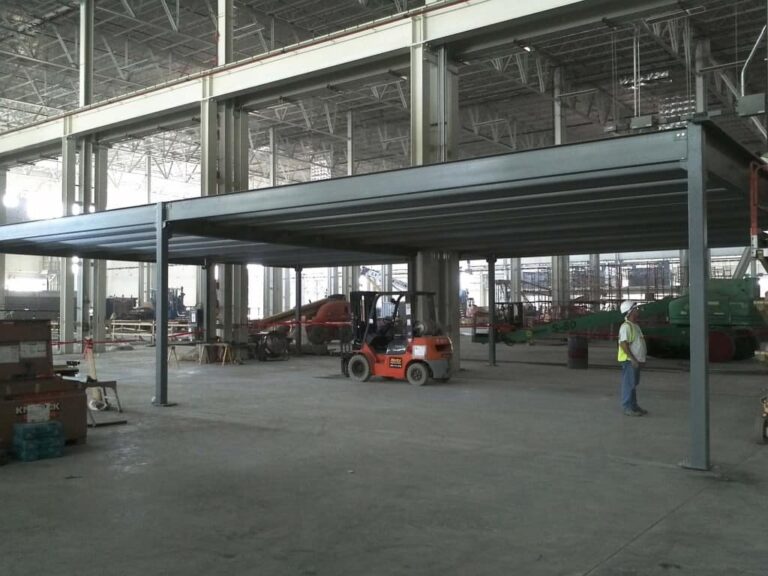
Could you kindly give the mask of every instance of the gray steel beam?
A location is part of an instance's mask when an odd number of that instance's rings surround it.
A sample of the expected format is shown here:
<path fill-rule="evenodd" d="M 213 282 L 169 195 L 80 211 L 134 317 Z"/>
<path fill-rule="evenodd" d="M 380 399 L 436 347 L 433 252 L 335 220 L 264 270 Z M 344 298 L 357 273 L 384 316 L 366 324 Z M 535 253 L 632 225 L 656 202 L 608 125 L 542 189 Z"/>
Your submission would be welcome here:
<path fill-rule="evenodd" d="M 157 267 L 155 283 L 155 302 L 156 344 L 155 349 L 156 355 L 155 362 L 156 374 L 154 405 L 159 406 L 169 405 L 168 398 L 168 264 L 168 243 L 170 236 L 170 229 L 165 218 L 165 204 L 161 202 L 156 205 L 156 254 L 155 258 Z"/>
<path fill-rule="evenodd" d="M 704 128 L 696 124 L 688 124 L 688 151 L 689 206 L 688 217 L 689 273 L 690 285 L 689 297 L 690 307 L 690 420 L 691 444 L 690 458 L 683 466 L 698 470 L 708 470 L 710 465 L 709 394 L 707 281 L 709 276 L 707 230 L 707 170 L 705 161 L 706 135 Z"/>
<path fill-rule="evenodd" d="M 499 195 L 509 194 L 510 189 L 530 187 L 532 178 L 541 186 L 552 184 L 566 186 L 568 182 L 583 183 L 585 172 L 595 172 L 603 183 L 610 178 L 644 174 L 659 176 L 667 171 L 679 178 L 680 160 L 686 156 L 685 139 L 667 132 L 642 136 L 636 141 L 632 138 L 569 145 L 567 154 L 556 148 L 543 149 L 519 154 L 482 158 L 437 166 L 422 167 L 341 179 L 293 185 L 291 196 L 278 189 L 266 189 L 250 195 L 224 195 L 205 203 L 194 200 L 176 201 L 169 206 L 169 217 L 174 221 L 208 217 L 215 213 L 219 218 L 241 216 L 249 212 L 261 213 L 265 222 L 292 213 L 312 216 L 314 210 L 339 213 L 355 212 L 378 205 L 392 209 L 394 203 L 413 203 L 416 196 L 426 205 L 437 202 L 452 203 L 462 194 L 467 201 L 478 200 L 476 191 L 483 181 Z"/>
<path fill-rule="evenodd" d="M 311 81 L 339 68 L 357 67 L 407 53 L 413 42 L 413 30 L 417 19 L 427 19 L 420 41 L 436 46 L 458 37 L 468 42 L 475 40 L 486 42 L 494 35 L 489 33 L 490 28 L 500 25 L 508 26 L 520 22 L 520 31 L 527 35 L 546 29 L 571 27 L 576 22 L 598 22 L 603 18 L 638 10 L 644 7 L 607 7 L 601 3 L 590 3 L 577 0 L 550 0 L 534 3 L 503 0 L 488 0 L 480 3 L 450 3 L 413 10 L 406 15 L 399 14 L 386 21 L 378 21 L 354 31 L 346 29 L 322 38 L 310 40 L 271 54 L 258 56 L 246 61 L 231 64 L 214 71 L 206 70 L 183 79 L 52 119 L 0 136 L 0 157 L 11 156 L 23 150 L 45 146 L 61 137 L 64 123 L 71 122 L 72 134 L 96 133 L 122 125 L 128 125 L 199 106 L 204 83 L 209 83 L 211 88 L 203 98 L 229 98 L 280 84 Z M 551 9 L 569 13 L 568 21 L 553 17 Z M 510 36 L 506 33 L 492 40 L 496 45 L 508 43 Z"/>
<path fill-rule="evenodd" d="M 351 249 L 350 242 L 346 240 L 338 241 L 331 237 L 320 235 L 307 235 L 299 232 L 289 231 L 266 230 L 242 226 L 227 226 L 211 223 L 190 223 L 175 224 L 175 229 L 180 233 L 212 238 L 228 239 L 249 242 L 269 243 L 293 246 L 315 247 L 320 246 L 342 250 Z M 360 251 L 385 254 L 389 256 L 408 256 L 413 254 L 414 250 L 410 248 L 401 248 L 389 245 L 360 242 L 354 247 Z"/>

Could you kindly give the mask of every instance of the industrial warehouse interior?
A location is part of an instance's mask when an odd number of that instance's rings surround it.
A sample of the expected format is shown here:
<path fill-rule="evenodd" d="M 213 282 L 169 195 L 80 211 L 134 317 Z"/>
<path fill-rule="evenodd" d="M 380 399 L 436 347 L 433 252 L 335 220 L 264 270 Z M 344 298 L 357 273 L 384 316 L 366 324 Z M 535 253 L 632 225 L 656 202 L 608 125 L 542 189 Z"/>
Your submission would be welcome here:
<path fill-rule="evenodd" d="M 768 482 L 768 2 L 746 0 L 0 0 L 0 575 L 524 575 L 766 575 L 768 544 L 764 539 Z"/>

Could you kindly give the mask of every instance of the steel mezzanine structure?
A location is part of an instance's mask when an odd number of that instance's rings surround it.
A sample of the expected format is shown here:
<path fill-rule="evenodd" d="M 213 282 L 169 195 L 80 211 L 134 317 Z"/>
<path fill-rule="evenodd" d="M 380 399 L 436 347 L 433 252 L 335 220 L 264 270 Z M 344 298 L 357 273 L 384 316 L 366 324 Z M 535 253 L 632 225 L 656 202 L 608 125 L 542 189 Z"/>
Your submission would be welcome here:
<path fill-rule="evenodd" d="M 401 261 L 412 257 L 420 250 L 456 251 L 462 259 L 561 254 L 610 250 L 656 250 L 688 247 L 690 257 L 691 311 L 691 468 L 709 469 L 709 411 L 706 298 L 707 248 L 749 244 L 748 166 L 756 158 L 710 123 L 689 123 L 684 129 L 523 152 L 275 188 L 185 200 L 0 227 L 0 251 L 7 253 L 158 262 L 157 290 L 162 294 L 169 264 L 252 263 L 288 267 L 335 265 Z M 167 325 L 163 311 L 158 309 L 158 331 L 156 395 L 158 403 L 168 402 L 168 381 L 166 343 Z"/>

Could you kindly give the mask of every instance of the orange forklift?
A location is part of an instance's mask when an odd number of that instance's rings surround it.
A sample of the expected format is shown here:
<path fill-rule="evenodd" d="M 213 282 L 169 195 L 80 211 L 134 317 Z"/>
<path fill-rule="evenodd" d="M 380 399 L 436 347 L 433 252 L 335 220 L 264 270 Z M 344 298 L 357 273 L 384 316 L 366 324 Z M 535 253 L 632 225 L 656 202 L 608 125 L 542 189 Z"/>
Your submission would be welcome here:
<path fill-rule="evenodd" d="M 350 299 L 353 337 L 352 350 L 342 354 L 341 367 L 343 375 L 367 382 L 373 375 L 389 379 L 406 380 L 414 386 L 423 386 L 431 378 L 439 382 L 446 382 L 450 377 L 450 364 L 453 352 L 451 340 L 443 335 L 435 319 L 434 292 L 351 292 Z"/>

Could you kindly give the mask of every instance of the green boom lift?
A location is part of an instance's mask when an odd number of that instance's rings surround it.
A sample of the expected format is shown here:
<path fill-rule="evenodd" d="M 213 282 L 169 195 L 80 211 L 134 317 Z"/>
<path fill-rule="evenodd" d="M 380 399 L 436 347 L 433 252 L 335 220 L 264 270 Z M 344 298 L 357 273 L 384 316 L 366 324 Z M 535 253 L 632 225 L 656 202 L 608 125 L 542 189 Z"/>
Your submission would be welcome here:
<path fill-rule="evenodd" d="M 709 331 L 709 352 L 711 361 L 718 362 L 748 358 L 752 356 L 766 330 L 766 323 L 754 304 L 759 298 L 759 288 L 755 278 L 739 280 L 711 279 L 708 285 Z M 495 331 L 496 341 L 508 344 L 525 343 L 531 344 L 540 339 L 564 337 L 577 335 L 592 339 L 615 339 L 624 317 L 617 311 L 605 311 L 575 316 L 559 321 L 541 325 L 525 326 L 522 303 L 498 303 L 496 308 Z M 689 299 L 686 295 L 678 298 L 667 298 L 643 304 L 640 308 L 639 322 L 646 338 L 649 355 L 670 358 L 686 358 L 689 354 Z M 474 324 L 472 342 L 488 343 L 488 328 Z"/>

